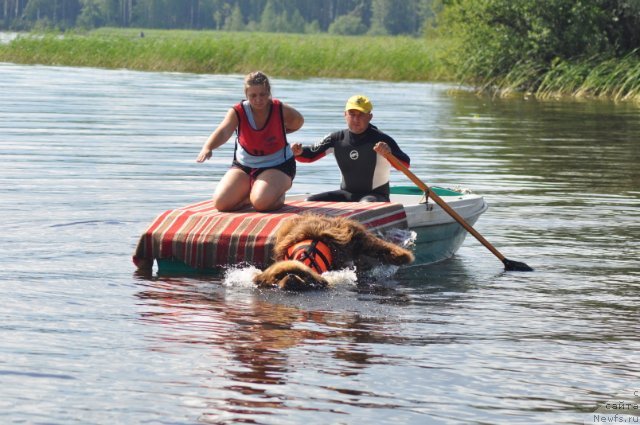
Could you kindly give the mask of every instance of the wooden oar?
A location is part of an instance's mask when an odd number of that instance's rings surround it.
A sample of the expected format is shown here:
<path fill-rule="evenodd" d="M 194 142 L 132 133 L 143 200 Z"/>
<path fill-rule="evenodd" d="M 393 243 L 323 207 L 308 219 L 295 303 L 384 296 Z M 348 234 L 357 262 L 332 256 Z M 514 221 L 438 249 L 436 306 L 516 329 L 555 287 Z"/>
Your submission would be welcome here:
<path fill-rule="evenodd" d="M 507 271 L 532 271 L 534 270 L 525 263 L 507 259 L 501 253 L 467 222 L 438 195 L 433 191 L 403 164 L 391 153 L 378 152 L 383 156 L 398 169 L 401 171 L 432 199 L 445 211 L 470 233 L 499 259 L 502 261 Z"/>

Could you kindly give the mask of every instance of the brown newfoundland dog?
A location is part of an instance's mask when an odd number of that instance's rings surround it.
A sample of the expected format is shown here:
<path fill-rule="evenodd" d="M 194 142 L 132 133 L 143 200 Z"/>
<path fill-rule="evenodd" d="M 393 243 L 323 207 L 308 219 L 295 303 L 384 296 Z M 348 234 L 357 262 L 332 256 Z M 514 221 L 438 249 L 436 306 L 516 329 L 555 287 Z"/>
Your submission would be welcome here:
<path fill-rule="evenodd" d="M 365 270 L 376 264 L 406 265 L 412 262 L 414 257 L 411 251 L 376 236 L 365 228 L 361 223 L 347 218 L 322 216 L 314 214 L 303 214 L 284 221 L 276 233 L 273 254 L 274 263 L 265 270 L 254 277 L 254 283 L 259 287 L 265 288 L 278 287 L 282 289 L 298 291 L 302 290 L 328 287 L 328 281 L 320 275 L 325 271 L 338 270 L 355 264 L 357 271 Z"/>

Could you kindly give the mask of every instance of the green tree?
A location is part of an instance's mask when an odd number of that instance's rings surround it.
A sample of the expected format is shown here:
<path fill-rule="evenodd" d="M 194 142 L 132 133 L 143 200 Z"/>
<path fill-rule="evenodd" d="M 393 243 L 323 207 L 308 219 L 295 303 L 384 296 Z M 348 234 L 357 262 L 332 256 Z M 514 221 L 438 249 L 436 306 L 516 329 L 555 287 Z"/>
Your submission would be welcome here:
<path fill-rule="evenodd" d="M 417 0 L 407 0 L 400 2 L 392 0 L 372 0 L 371 8 L 372 12 L 370 33 L 375 35 L 386 34 L 396 35 L 399 34 L 416 34 L 420 31 L 422 24 L 422 20 Z"/>
<path fill-rule="evenodd" d="M 100 4 L 102 12 L 105 18 L 105 25 L 110 25 L 114 26 L 118 25 L 119 9 L 119 0 L 101 0 Z"/>
<path fill-rule="evenodd" d="M 308 34 L 316 34 L 321 32 L 321 28 L 318 20 L 314 20 L 314 21 L 305 24 L 304 32 Z"/>
<path fill-rule="evenodd" d="M 211 15 L 213 20 L 215 30 L 216 29 L 223 29 L 223 28 L 228 17 L 231 15 L 232 11 L 231 7 L 227 1 L 221 0 L 212 0 L 212 11 Z"/>
<path fill-rule="evenodd" d="M 64 28 L 74 26 L 80 7 L 79 0 L 29 0 L 26 4 L 23 14 L 24 18 L 30 19 L 33 22 L 41 21 L 42 22 L 50 22 L 55 26 Z"/>
<path fill-rule="evenodd" d="M 640 48 L 640 1 L 636 0 L 611 0 L 607 1 L 603 1 L 602 8 L 608 12 L 609 18 L 605 20 L 604 30 L 615 49 L 618 56 L 622 56 L 631 51 Z"/>
<path fill-rule="evenodd" d="M 229 18 L 225 23 L 224 29 L 228 31 L 244 31 L 245 27 L 241 10 L 238 4 L 236 4 Z"/>
<path fill-rule="evenodd" d="M 278 15 L 276 12 L 275 7 L 272 0 L 268 0 L 262 13 L 260 18 L 259 25 L 260 30 L 266 32 L 278 32 L 278 23 L 277 21 Z"/>
<path fill-rule="evenodd" d="M 127 27 L 133 26 L 165 28 L 201 28 L 259 30 L 273 32 L 326 32 L 333 23 L 332 32 L 362 34 L 362 24 L 368 29 L 373 25 L 371 33 L 406 34 L 416 34 L 430 9 L 427 5 L 436 0 L 215 0 L 0 0 L 0 28 L 28 29 L 37 21 L 60 27 L 68 27 L 77 24 L 86 27 L 98 27 L 104 25 Z M 636 0 L 628 0 L 630 4 Z"/>
<path fill-rule="evenodd" d="M 444 8 L 438 19 L 439 27 L 456 41 L 453 59 L 460 70 L 460 76 L 467 81 L 489 84 L 517 69 L 527 69 L 530 75 L 522 84 L 528 89 L 534 89 L 539 82 L 538 77 L 562 60 L 592 57 L 596 55 L 609 56 L 626 54 L 632 49 L 640 47 L 638 34 L 640 9 L 633 7 L 638 1 L 616 0 L 547 0 L 543 2 L 535 0 L 449 0 L 444 3 Z"/>
<path fill-rule="evenodd" d="M 364 34 L 367 30 L 366 26 L 362 22 L 361 18 L 355 15 L 347 14 L 348 15 L 343 15 L 335 19 L 333 23 L 329 27 L 328 32 L 332 34 L 345 35 L 359 35 Z"/>
<path fill-rule="evenodd" d="M 117 21 L 120 26 L 127 27 L 132 23 L 133 17 L 133 0 L 118 0 L 118 14 Z"/>
<path fill-rule="evenodd" d="M 285 32 L 296 33 L 305 33 L 305 22 L 299 11 L 296 9 L 291 12 L 285 12 L 281 15 L 283 18 L 281 21 L 281 30 Z"/>
<path fill-rule="evenodd" d="M 387 22 L 393 6 L 390 1 L 386 0 L 372 0 L 372 15 L 371 24 L 369 32 L 372 35 L 385 35 L 389 33 L 389 30 L 387 28 Z"/>
<path fill-rule="evenodd" d="M 24 12 L 24 16 L 29 19 L 33 21 L 38 21 L 45 18 L 51 18 L 53 21 L 54 15 L 54 4 L 47 0 L 29 0 L 25 8 Z"/>
<path fill-rule="evenodd" d="M 106 16 L 103 7 L 101 7 L 102 0 L 81 0 L 82 9 L 77 21 L 77 25 L 86 28 L 93 28 L 105 25 L 106 21 Z"/>

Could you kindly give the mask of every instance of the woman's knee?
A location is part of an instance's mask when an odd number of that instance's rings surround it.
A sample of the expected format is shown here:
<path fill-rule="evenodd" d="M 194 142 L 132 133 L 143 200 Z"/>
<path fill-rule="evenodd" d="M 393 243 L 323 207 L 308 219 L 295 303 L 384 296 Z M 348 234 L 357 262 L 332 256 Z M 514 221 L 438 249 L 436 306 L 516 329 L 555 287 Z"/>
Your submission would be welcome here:
<path fill-rule="evenodd" d="M 234 211 L 248 205 L 249 203 L 248 194 L 244 194 L 240 192 L 236 191 L 230 191 L 220 190 L 215 192 L 212 199 L 214 207 L 219 211 L 224 212 Z"/>
<path fill-rule="evenodd" d="M 241 170 L 232 168 L 225 174 L 216 187 L 212 200 L 216 208 L 220 211 L 232 211 L 241 208 L 247 204 L 250 190 L 250 183 L 249 176 L 242 172 Z"/>
<path fill-rule="evenodd" d="M 284 204 L 284 197 L 285 199 L 284 193 L 277 197 L 272 194 L 267 195 L 263 194 L 263 196 L 251 196 L 251 203 L 255 210 L 261 212 L 265 212 L 275 210 L 281 208 Z"/>
<path fill-rule="evenodd" d="M 214 194 L 213 204 L 216 209 L 221 212 L 228 212 L 233 211 L 239 208 L 238 205 L 239 204 L 236 200 L 232 200 L 227 197 L 221 196 L 215 196 Z"/>
<path fill-rule="evenodd" d="M 266 171 L 261 174 L 259 178 L 255 181 L 249 197 L 252 205 L 258 211 L 268 211 L 280 208 L 284 205 L 285 195 L 286 191 L 291 187 L 292 182 L 290 178 L 280 171 L 272 170 L 276 173 L 269 173 Z"/>

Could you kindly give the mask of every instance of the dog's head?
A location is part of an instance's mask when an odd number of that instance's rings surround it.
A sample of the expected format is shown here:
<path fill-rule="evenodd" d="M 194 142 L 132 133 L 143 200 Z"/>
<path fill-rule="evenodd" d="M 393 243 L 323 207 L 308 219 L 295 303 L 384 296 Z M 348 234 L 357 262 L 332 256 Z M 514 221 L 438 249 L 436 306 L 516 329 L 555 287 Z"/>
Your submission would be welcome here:
<path fill-rule="evenodd" d="M 323 273 L 331 269 L 333 258 L 331 249 L 324 241 L 308 239 L 296 243 L 288 248 L 285 255 L 285 260 L 293 260 L 301 262 L 319 274 Z"/>
<path fill-rule="evenodd" d="M 328 282 L 321 276 L 309 267 L 301 262 L 294 260 L 287 260 L 274 263 L 268 268 L 254 277 L 253 280 L 258 287 L 265 288 L 272 288 L 277 287 L 284 290 L 299 291 L 314 289 L 320 289 L 328 287 Z"/>

